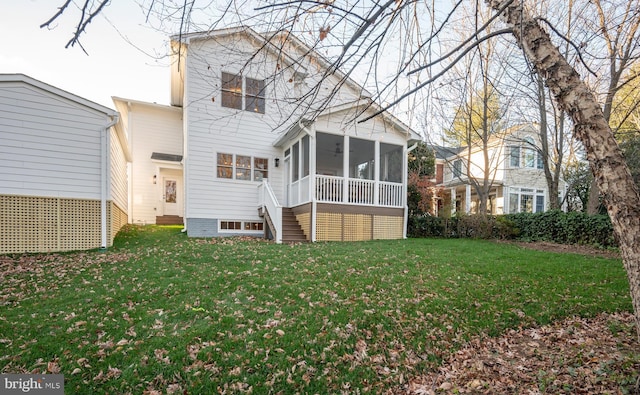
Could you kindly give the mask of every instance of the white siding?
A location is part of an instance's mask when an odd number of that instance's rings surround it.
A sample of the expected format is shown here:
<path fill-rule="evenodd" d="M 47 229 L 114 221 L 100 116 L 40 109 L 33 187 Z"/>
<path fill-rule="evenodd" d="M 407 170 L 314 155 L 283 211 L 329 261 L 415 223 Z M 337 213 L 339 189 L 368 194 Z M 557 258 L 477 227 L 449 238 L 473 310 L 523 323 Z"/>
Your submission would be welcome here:
<path fill-rule="evenodd" d="M 161 175 L 157 173 L 159 165 L 150 159 L 153 152 L 178 155 L 183 155 L 182 113 L 181 109 L 137 102 L 133 102 L 128 106 L 126 102 L 116 101 L 117 108 L 122 111 L 129 128 L 128 132 L 130 139 L 133 156 L 130 177 L 130 193 L 131 205 L 130 222 L 146 224 L 155 223 L 156 215 L 160 215 L 161 193 Z M 153 175 L 157 175 L 156 184 L 153 184 Z"/>
<path fill-rule="evenodd" d="M 398 132 L 398 130 L 388 123 L 383 121 L 380 116 L 363 123 L 353 122 L 353 118 L 356 113 L 352 110 L 346 110 L 319 117 L 316 122 L 316 131 L 343 135 L 347 135 L 368 140 L 378 140 L 384 143 L 406 146 L 407 140 L 406 135 Z"/>
<path fill-rule="evenodd" d="M 274 168 L 274 158 L 280 156 L 280 151 L 271 145 L 277 136 L 276 129 L 289 119 L 291 108 L 286 102 L 277 100 L 274 96 L 283 97 L 286 90 L 282 78 L 272 79 L 269 71 L 276 70 L 277 63 L 275 59 L 257 58 L 253 64 L 243 68 L 244 63 L 255 49 L 242 41 L 217 43 L 213 40 L 195 42 L 190 45 L 187 60 L 187 96 L 185 111 L 185 119 L 187 126 L 187 149 L 188 155 L 186 159 L 187 217 L 194 218 L 258 219 L 257 202 L 257 182 L 236 180 L 218 179 L 216 172 L 217 153 L 228 153 L 269 159 L 269 180 L 282 200 L 282 167 Z M 267 79 L 265 115 L 220 106 L 220 78 L 223 71 L 258 79 Z"/>
<path fill-rule="evenodd" d="M 20 82 L 3 82 L 0 86 L 0 194 L 30 195 L 96 199 L 100 198 L 100 182 L 101 134 L 109 120 L 107 115 L 36 87 Z"/>
<path fill-rule="evenodd" d="M 257 208 L 257 182 L 222 179 L 217 178 L 216 166 L 217 152 L 264 158 L 269 160 L 269 180 L 280 202 L 284 202 L 284 171 L 282 151 L 272 146 L 279 133 L 298 119 L 310 106 L 300 105 L 299 96 L 317 83 L 322 81 L 322 86 L 313 99 L 314 104 L 332 105 L 356 101 L 359 97 L 359 92 L 352 90 L 345 85 L 330 103 L 322 102 L 338 83 L 338 79 L 334 74 L 323 78 L 322 71 L 316 60 L 304 60 L 307 76 L 301 84 L 294 83 L 292 69 L 276 73 L 282 66 L 273 54 L 262 52 L 248 64 L 246 63 L 258 48 L 240 36 L 192 41 L 188 48 L 186 63 L 185 115 L 187 156 L 185 169 L 187 194 L 186 217 L 193 218 L 253 220 L 259 219 Z M 221 107 L 220 80 L 222 71 L 242 75 L 246 77 L 267 80 L 265 115 Z M 274 160 L 278 156 L 281 160 L 280 168 L 275 168 Z M 398 139 L 397 144 L 406 144 L 406 138 L 388 137 Z M 376 133 L 383 134 L 384 128 L 376 124 Z M 292 58 L 299 58 L 302 53 L 293 53 Z M 353 124 L 349 130 L 356 133 Z M 363 124 L 358 129 L 367 129 Z M 333 125 L 326 125 L 334 131 Z"/>
<path fill-rule="evenodd" d="M 119 208 L 126 212 L 128 208 L 128 191 L 127 168 L 127 163 L 122 146 L 114 128 L 111 128 L 110 133 L 110 195 L 109 199 L 113 201 Z"/>

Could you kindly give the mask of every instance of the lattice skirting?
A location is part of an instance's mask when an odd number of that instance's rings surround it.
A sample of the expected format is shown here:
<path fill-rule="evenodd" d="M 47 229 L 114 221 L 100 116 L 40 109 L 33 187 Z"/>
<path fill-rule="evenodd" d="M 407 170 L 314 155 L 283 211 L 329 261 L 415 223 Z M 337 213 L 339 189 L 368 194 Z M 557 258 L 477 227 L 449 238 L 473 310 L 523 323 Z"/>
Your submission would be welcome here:
<path fill-rule="evenodd" d="M 0 253 L 46 252 L 59 251 L 82 250 L 97 248 L 101 246 L 100 200 L 90 200 L 26 196 L 0 195 Z M 127 213 L 109 200 L 107 207 L 107 244 L 111 246 L 116 233 L 127 221 Z"/>
<path fill-rule="evenodd" d="M 321 241 L 356 241 L 376 239 L 401 239 L 403 236 L 404 217 L 369 214 L 359 214 L 328 212 L 317 213 L 316 220 L 316 240 Z"/>
<path fill-rule="evenodd" d="M 311 213 L 309 212 L 305 212 L 307 213 L 303 213 L 296 215 L 296 219 L 298 222 L 307 240 L 311 240 Z"/>

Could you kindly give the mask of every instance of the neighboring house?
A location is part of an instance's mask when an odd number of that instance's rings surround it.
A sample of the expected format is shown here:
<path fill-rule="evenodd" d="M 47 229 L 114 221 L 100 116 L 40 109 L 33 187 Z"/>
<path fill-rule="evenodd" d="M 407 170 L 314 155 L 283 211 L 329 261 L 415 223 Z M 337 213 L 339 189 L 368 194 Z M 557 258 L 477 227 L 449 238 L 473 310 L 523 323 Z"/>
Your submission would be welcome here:
<path fill-rule="evenodd" d="M 487 211 L 491 214 L 502 214 L 524 212 L 542 212 L 548 209 L 550 199 L 562 199 L 562 196 L 549 196 L 540 149 L 540 143 L 537 129 L 532 124 L 513 128 L 493 138 L 489 142 L 486 154 L 489 166 L 485 166 L 485 156 L 481 147 L 444 148 L 440 146 L 437 152 L 437 162 L 444 166 L 444 174 L 441 186 L 445 189 L 443 198 L 445 206 L 450 207 L 453 212 L 476 213 L 479 203 L 477 189 L 473 186 L 483 184 L 486 171 L 489 188 Z M 565 185 L 562 180 L 558 189 L 565 192 Z"/>
<path fill-rule="evenodd" d="M 152 223 L 167 215 L 167 196 L 173 196 L 174 185 L 164 175 L 175 176 L 177 208 L 189 236 L 268 235 L 277 241 L 310 240 L 361 240 L 405 237 L 406 217 L 407 151 L 418 138 L 407 126 L 386 112 L 362 123 L 353 122 L 354 117 L 372 114 L 380 109 L 365 90 L 339 71 L 333 70 L 321 56 L 291 36 L 270 36 L 270 40 L 245 27 L 189 34 L 173 38 L 171 108 L 114 98 L 118 109 L 129 122 L 126 126 L 134 151 L 132 194 L 132 222 Z M 153 111 L 163 112 L 162 127 L 155 128 L 149 123 L 158 121 Z M 149 211 L 148 202 L 155 202 L 155 215 Z M 138 152 L 139 143 L 145 145 L 145 153 Z M 181 129 L 176 123 L 181 115 Z M 139 166 L 138 159 L 148 162 Z"/>
<path fill-rule="evenodd" d="M 130 155 L 126 137 L 113 126 L 118 122 L 118 112 L 21 74 L 0 74 L 0 253 L 46 252 L 97 248 L 110 246 L 116 233 L 127 221 L 128 194 L 127 189 L 127 165 Z"/>

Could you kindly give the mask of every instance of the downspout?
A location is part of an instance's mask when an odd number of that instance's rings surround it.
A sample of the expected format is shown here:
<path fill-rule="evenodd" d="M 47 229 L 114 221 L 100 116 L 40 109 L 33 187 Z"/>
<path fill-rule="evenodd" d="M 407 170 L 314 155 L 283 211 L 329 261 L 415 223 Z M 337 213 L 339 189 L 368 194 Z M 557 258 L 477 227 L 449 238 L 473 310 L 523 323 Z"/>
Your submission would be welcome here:
<path fill-rule="evenodd" d="M 412 151 L 417 148 L 418 144 L 419 143 L 415 143 L 415 144 L 408 148 L 406 152 L 404 163 L 405 168 L 404 175 L 404 185 L 405 189 L 404 198 L 404 219 L 403 234 L 403 238 L 406 239 L 407 237 L 408 213 L 407 193 L 408 187 L 408 154 Z"/>
<path fill-rule="evenodd" d="M 182 99 L 181 107 L 182 113 L 182 131 L 183 145 L 182 149 L 183 153 L 182 166 L 183 184 L 182 182 L 183 192 L 183 229 L 180 231 L 188 235 L 188 215 L 190 215 L 190 195 L 188 190 L 189 184 L 189 170 L 187 162 L 189 154 L 189 131 L 188 122 L 189 124 L 188 112 L 186 108 L 187 99 L 189 94 L 189 83 L 187 69 L 188 70 L 186 49 L 184 54 L 182 54 L 182 43 L 180 39 L 178 48 L 179 52 L 179 57 L 183 57 L 184 61 Z M 189 47 L 191 39 L 192 38 L 188 37 L 185 40 L 185 48 Z M 178 62 L 178 67 L 181 65 Z"/>
<path fill-rule="evenodd" d="M 110 164 L 110 128 L 116 125 L 119 119 L 119 114 L 111 115 L 112 121 L 105 125 L 101 131 L 101 201 L 101 249 L 107 249 L 107 200 L 109 192 L 110 180 L 107 176 L 109 174 L 108 167 Z"/>
<path fill-rule="evenodd" d="M 317 148 L 315 142 L 315 138 L 315 134 L 303 124 L 301 118 L 298 121 L 298 126 L 308 135 L 310 139 L 310 146 L 309 153 L 313 152 L 313 157 L 313 161 L 310 160 L 309 167 L 310 165 L 310 190 L 311 202 L 310 225 L 310 241 L 315 243 L 316 239 L 316 222 L 317 204 L 315 190 L 316 187 L 315 184 L 316 179 L 315 174 L 316 173 L 315 164 L 317 160 Z M 311 144 L 312 139 L 314 140 L 314 144 Z M 311 149 L 313 146 L 313 151 Z"/>

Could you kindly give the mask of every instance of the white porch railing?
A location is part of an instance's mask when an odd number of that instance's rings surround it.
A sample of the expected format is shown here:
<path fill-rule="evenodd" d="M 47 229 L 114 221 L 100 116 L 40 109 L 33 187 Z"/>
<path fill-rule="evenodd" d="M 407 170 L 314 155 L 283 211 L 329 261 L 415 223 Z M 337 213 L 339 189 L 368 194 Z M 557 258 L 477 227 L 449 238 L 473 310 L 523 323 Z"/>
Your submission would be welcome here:
<path fill-rule="evenodd" d="M 333 176 L 316 175 L 316 201 L 320 202 L 386 206 L 391 207 L 403 207 L 404 203 L 404 189 L 403 184 L 399 183 L 383 182 L 377 182 L 372 180 L 352 179 L 348 179 L 347 189 L 345 192 L 345 178 Z M 376 199 L 376 184 L 378 189 L 377 200 Z"/>
<path fill-rule="evenodd" d="M 263 182 L 258 185 L 258 206 L 268 218 L 270 224 L 272 228 L 273 235 L 276 243 L 282 243 L 282 207 L 279 203 L 270 185 L 267 180 L 263 180 Z"/>
<path fill-rule="evenodd" d="M 306 175 L 305 177 L 297 181 L 292 182 L 289 189 L 290 193 L 289 198 L 289 202 L 290 206 L 294 206 L 311 201 L 310 191 L 310 187 L 311 177 Z"/>
<path fill-rule="evenodd" d="M 316 200 L 320 202 L 341 203 L 343 202 L 344 186 L 344 178 L 332 176 L 316 175 Z"/>
<path fill-rule="evenodd" d="M 348 202 L 351 203 L 358 204 L 371 205 L 375 204 L 374 197 L 375 181 L 358 179 L 348 179 L 349 187 Z"/>
<path fill-rule="evenodd" d="M 385 206 L 402 207 L 404 203 L 404 189 L 402 184 L 385 182 L 379 182 L 379 205 Z"/>

